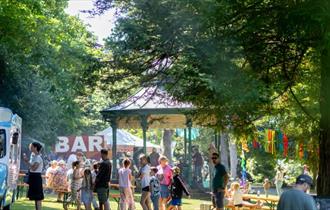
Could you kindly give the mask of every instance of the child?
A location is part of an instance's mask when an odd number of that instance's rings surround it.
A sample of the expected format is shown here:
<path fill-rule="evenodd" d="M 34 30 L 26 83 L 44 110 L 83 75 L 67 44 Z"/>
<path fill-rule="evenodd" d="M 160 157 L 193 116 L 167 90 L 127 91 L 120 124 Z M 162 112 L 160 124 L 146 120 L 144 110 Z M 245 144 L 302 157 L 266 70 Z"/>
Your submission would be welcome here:
<path fill-rule="evenodd" d="M 70 183 L 70 187 L 71 195 L 65 203 L 64 208 L 65 209 L 67 209 L 67 205 L 72 202 L 75 201 L 77 206 L 77 210 L 80 210 L 80 194 L 78 191 L 80 188 L 81 182 L 80 169 L 80 161 L 75 161 L 72 163 L 72 167 L 73 171 L 71 175 L 69 175 Z"/>
<path fill-rule="evenodd" d="M 84 204 L 85 208 L 85 210 L 92 210 L 91 205 L 93 198 L 93 190 L 92 192 L 93 187 L 92 176 L 91 171 L 89 167 L 86 167 L 84 171 L 84 175 L 81 188 L 80 187 L 81 193 L 81 200 Z"/>
<path fill-rule="evenodd" d="M 180 175 L 180 169 L 179 167 L 175 167 L 171 170 L 173 170 L 173 176 L 172 183 L 170 189 L 172 199 L 170 203 L 170 208 L 169 206 L 168 210 L 176 209 L 181 210 L 183 191 L 188 196 L 190 196 L 189 192 L 188 192 L 182 179 L 179 175 Z"/>
<path fill-rule="evenodd" d="M 267 177 L 264 181 L 263 185 L 264 189 L 264 190 L 266 197 L 268 197 L 268 193 L 271 186 L 271 184 L 268 178 Z"/>
<path fill-rule="evenodd" d="M 251 191 L 251 185 L 247 180 L 246 182 L 243 186 L 243 193 L 245 194 L 249 194 Z"/>
<path fill-rule="evenodd" d="M 131 188 L 131 182 L 132 176 L 130 168 L 129 169 L 130 164 L 130 160 L 128 159 L 124 159 L 123 163 L 123 167 L 121 168 L 120 169 L 118 173 L 119 177 L 119 181 L 120 201 L 120 210 L 126 210 L 126 206 L 127 204 L 130 210 L 134 210 L 135 209 L 134 200 Z"/>
<path fill-rule="evenodd" d="M 91 173 L 92 174 L 92 178 L 93 188 L 94 188 L 95 181 L 99 168 L 99 164 L 98 162 L 94 162 L 93 165 L 93 169 Z M 94 195 L 93 196 L 92 203 L 95 210 L 99 210 L 99 206 L 97 201 Z"/>
<path fill-rule="evenodd" d="M 150 167 L 148 163 L 148 159 L 146 155 L 144 155 L 144 154 L 140 156 L 140 164 L 141 166 L 140 171 L 138 177 L 140 178 L 141 182 L 141 186 L 142 190 L 140 202 L 141 205 L 143 210 L 150 210 L 151 208 L 150 189 Z"/>
<path fill-rule="evenodd" d="M 157 167 L 151 167 L 150 176 L 151 176 L 150 181 L 150 191 L 151 195 L 150 195 L 153 206 L 153 210 L 159 210 L 159 206 L 160 190 L 160 182 L 156 176 L 156 175 L 158 171 Z"/>
<path fill-rule="evenodd" d="M 256 204 L 254 204 L 243 200 L 243 194 L 240 190 L 240 184 L 238 182 L 234 182 L 233 184 L 232 182 L 233 187 L 232 198 L 232 202 L 234 206 L 239 207 L 244 207 L 242 206 L 253 208 L 260 208 L 262 204 L 261 204 L 259 200 Z"/>

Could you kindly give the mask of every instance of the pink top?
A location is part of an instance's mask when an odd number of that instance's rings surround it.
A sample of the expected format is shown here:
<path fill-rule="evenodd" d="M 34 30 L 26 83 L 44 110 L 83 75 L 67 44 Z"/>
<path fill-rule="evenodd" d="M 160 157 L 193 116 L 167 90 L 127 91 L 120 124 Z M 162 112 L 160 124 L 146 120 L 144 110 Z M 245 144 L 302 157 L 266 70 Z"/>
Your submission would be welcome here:
<path fill-rule="evenodd" d="M 172 170 L 170 166 L 168 165 L 167 165 L 163 168 L 160 164 L 157 168 L 158 170 L 157 174 L 160 178 L 160 183 L 161 185 L 165 185 L 169 186 L 171 184 L 172 174 Z"/>
<path fill-rule="evenodd" d="M 119 187 L 128 188 L 130 188 L 131 184 L 131 183 L 129 179 L 129 174 L 131 174 L 131 170 L 128 168 L 120 168 L 118 172 L 119 176 Z"/>

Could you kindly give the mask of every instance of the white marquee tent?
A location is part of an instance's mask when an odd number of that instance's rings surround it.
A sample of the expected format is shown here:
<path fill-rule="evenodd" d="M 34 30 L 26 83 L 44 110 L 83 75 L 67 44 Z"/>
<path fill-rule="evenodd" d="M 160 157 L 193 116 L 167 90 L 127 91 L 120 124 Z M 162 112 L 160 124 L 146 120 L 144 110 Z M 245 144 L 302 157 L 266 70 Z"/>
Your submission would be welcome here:
<path fill-rule="evenodd" d="M 120 146 L 126 146 L 139 147 L 143 147 L 143 140 L 140 138 L 136 136 L 135 136 L 127 131 L 120 129 L 118 129 L 117 132 L 117 145 Z M 112 145 L 112 139 L 113 141 L 112 134 L 112 128 L 110 127 L 106 129 L 95 134 L 98 135 L 103 135 L 108 145 Z M 147 146 L 148 148 L 152 148 L 154 147 L 159 149 L 160 147 L 161 146 L 148 142 L 147 141 Z"/>

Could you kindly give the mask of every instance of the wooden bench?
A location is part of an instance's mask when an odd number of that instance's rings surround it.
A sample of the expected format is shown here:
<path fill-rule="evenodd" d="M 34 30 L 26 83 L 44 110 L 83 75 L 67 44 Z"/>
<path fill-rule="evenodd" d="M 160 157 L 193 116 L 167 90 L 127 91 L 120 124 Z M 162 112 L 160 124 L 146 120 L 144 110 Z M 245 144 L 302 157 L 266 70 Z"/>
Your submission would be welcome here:
<path fill-rule="evenodd" d="M 277 196 L 271 196 L 267 197 L 263 195 L 261 196 L 260 196 L 253 194 L 244 194 L 243 197 L 243 199 L 248 199 L 256 201 L 261 201 L 267 204 L 269 206 L 261 206 L 263 207 L 258 209 L 266 209 L 275 210 L 277 206 L 279 199 L 279 197 Z"/>

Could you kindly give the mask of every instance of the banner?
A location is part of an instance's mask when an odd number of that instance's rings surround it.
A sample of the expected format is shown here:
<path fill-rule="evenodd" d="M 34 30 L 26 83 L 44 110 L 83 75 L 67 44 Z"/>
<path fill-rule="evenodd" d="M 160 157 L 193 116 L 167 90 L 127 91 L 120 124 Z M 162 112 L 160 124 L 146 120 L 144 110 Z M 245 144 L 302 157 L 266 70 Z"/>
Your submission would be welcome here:
<path fill-rule="evenodd" d="M 102 148 L 106 148 L 106 143 L 104 139 L 104 136 L 89 136 L 85 135 L 83 136 L 59 136 L 57 142 L 55 146 L 55 152 L 59 155 L 64 156 L 66 159 L 71 153 L 81 152 L 89 159 L 94 159 L 99 160 L 100 158 L 100 152 Z"/>

